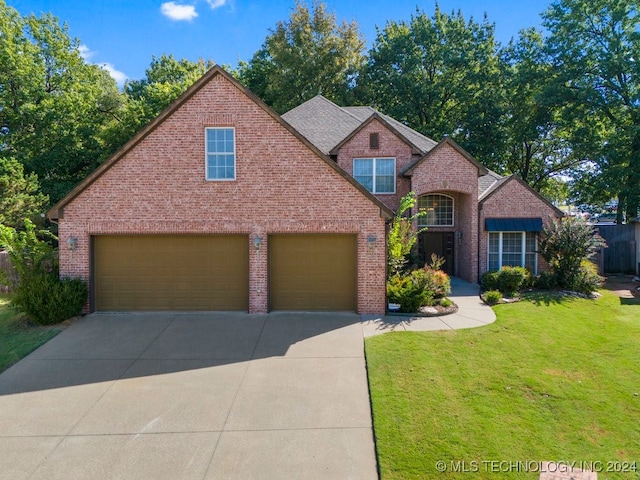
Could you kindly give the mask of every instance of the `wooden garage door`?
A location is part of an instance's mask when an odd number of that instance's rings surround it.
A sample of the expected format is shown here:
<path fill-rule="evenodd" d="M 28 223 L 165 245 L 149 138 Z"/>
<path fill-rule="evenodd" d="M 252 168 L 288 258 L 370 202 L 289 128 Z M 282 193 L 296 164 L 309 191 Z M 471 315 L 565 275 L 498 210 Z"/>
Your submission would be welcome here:
<path fill-rule="evenodd" d="M 313 235 L 274 235 L 269 237 L 269 293 L 271 310 L 316 310 L 355 311 L 357 307 L 357 237 L 353 235 Z"/>
<path fill-rule="evenodd" d="M 93 241 L 94 304 L 97 311 L 172 310 L 248 310 L 248 237 L 240 235 L 188 236 L 148 236 L 95 236 Z"/>

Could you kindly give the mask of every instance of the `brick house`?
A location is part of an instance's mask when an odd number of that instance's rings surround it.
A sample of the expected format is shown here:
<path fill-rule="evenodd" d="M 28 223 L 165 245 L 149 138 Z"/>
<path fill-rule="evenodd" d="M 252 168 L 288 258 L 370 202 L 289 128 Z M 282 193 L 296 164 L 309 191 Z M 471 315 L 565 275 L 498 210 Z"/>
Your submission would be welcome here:
<path fill-rule="evenodd" d="M 385 229 L 402 196 L 412 190 L 419 195 L 419 207 L 429 213 L 421 222 L 430 229 L 420 237 L 419 250 L 423 259 L 435 253 L 445 257 L 448 272 L 475 283 L 481 272 L 508 264 L 523 264 L 537 269 L 536 235 L 546 217 L 562 214 L 516 177 L 504 178 L 486 169 L 448 137 L 438 143 L 369 107 L 339 107 L 319 95 L 280 117 L 220 67 L 214 67 L 155 119 L 51 209 L 46 216 L 59 224 L 61 276 L 79 276 L 90 282 L 89 311 L 148 310 L 240 310 L 258 314 L 274 310 L 342 310 L 378 314 L 385 311 L 386 252 Z"/>
<path fill-rule="evenodd" d="M 544 264 L 537 251 L 537 235 L 550 217 L 559 217 L 564 214 L 516 176 L 503 177 L 487 169 L 450 138 L 445 138 L 438 143 L 370 107 L 340 107 L 321 96 L 317 96 L 284 114 L 283 118 L 344 170 L 358 180 L 393 212 L 398 208 L 400 199 L 412 190 L 418 196 L 418 208 L 428 213 L 419 219 L 419 226 L 429 228 L 419 236 L 418 251 L 421 261 L 427 261 L 433 253 L 445 258 L 444 268 L 448 273 L 476 283 L 481 274 L 489 270 L 497 270 L 506 265 L 522 265 L 535 272 Z"/>

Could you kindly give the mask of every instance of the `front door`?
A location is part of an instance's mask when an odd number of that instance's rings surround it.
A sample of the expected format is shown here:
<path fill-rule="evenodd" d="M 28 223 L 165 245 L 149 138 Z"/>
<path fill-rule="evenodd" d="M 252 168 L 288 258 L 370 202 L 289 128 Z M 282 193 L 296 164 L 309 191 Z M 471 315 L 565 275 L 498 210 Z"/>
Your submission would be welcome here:
<path fill-rule="evenodd" d="M 454 275 L 454 232 L 424 232 L 419 235 L 418 244 L 418 252 L 421 266 L 426 263 L 430 263 L 431 255 L 434 254 L 445 259 L 445 262 L 442 268 L 447 274 Z"/>

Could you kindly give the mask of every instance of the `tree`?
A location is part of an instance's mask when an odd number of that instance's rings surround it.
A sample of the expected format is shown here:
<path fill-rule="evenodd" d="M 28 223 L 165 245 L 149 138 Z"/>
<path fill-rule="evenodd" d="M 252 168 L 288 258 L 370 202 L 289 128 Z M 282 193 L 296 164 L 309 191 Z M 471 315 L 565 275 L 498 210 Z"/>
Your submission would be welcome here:
<path fill-rule="evenodd" d="M 27 174 L 37 174 L 42 192 L 54 203 L 97 166 L 106 151 L 101 136 L 104 127 L 113 120 L 113 112 L 117 107 L 118 90 L 115 82 L 106 71 L 95 65 L 88 65 L 80 55 L 78 40 L 70 39 L 66 25 L 60 25 L 55 17 L 49 14 L 21 17 L 16 10 L 7 6 L 4 0 L 0 0 L 0 119 L 0 155 L 13 157 L 23 165 Z"/>
<path fill-rule="evenodd" d="M 446 15 L 437 6 L 432 17 L 418 10 L 408 23 L 391 21 L 379 32 L 369 55 L 369 59 L 359 78 L 357 91 L 360 101 L 372 104 L 382 111 L 426 135 L 437 139 L 449 134 L 479 159 L 490 166 L 497 164 L 502 146 L 500 121 L 502 116 L 502 88 L 500 78 L 498 47 L 494 38 L 494 26 L 485 18 L 480 24 L 471 19 L 467 22 L 460 11 L 456 14 Z"/>
<path fill-rule="evenodd" d="M 504 173 L 516 174 L 533 188 L 541 192 L 550 192 L 562 184 L 557 177 L 580 165 L 583 159 L 574 155 L 570 147 L 560 114 L 560 108 L 549 101 L 549 92 L 553 85 L 556 72 L 546 51 L 541 33 L 534 29 L 522 30 L 517 41 L 511 41 L 502 51 L 501 57 L 502 73 L 505 89 L 505 107 L 504 130 L 506 142 L 503 164 Z"/>
<path fill-rule="evenodd" d="M 260 50 L 256 52 L 249 62 L 240 62 L 238 76 L 245 85 L 279 113 L 283 113 L 320 93 L 337 104 L 352 104 L 352 95 L 351 88 L 356 74 L 364 61 L 364 41 L 355 22 L 338 24 L 335 14 L 330 13 L 324 3 L 314 0 L 312 7 L 297 1 L 289 20 L 285 22 L 280 21 L 267 37 Z"/>
<path fill-rule="evenodd" d="M 0 152 L 0 224 L 16 228 L 22 225 L 24 219 L 34 216 L 42 212 L 47 201 L 47 197 L 38 191 L 39 187 L 36 174 L 24 174 L 24 166 L 12 157 L 4 157 Z"/>
<path fill-rule="evenodd" d="M 177 60 L 171 55 L 164 54 L 159 57 L 153 57 L 144 79 L 126 81 L 121 99 L 122 106 L 116 116 L 116 120 L 103 135 L 110 147 L 109 154 L 128 141 L 138 131 L 153 119 L 183 93 L 208 70 L 215 65 L 214 61 L 201 59 L 195 62 L 185 59 Z"/>
<path fill-rule="evenodd" d="M 558 103 L 564 105 L 564 119 L 571 127 L 571 147 L 575 154 L 589 161 L 577 173 L 581 178 L 576 183 L 583 188 L 582 196 L 594 199 L 618 197 L 618 221 L 637 216 L 640 205 L 640 61 L 640 14 L 638 0 L 556 0 L 543 15 L 543 25 L 549 30 L 548 49 L 558 73 L 554 91 Z"/>

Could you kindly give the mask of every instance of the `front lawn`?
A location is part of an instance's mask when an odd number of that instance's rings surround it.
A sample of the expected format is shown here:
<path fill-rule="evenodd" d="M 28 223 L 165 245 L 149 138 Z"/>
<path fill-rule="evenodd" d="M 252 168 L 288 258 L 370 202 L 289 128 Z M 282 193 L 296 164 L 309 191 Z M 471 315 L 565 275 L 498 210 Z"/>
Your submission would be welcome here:
<path fill-rule="evenodd" d="M 59 330 L 46 327 L 35 326 L 28 323 L 23 316 L 17 313 L 13 309 L 9 307 L 9 296 L 0 294 L 0 372 L 4 371 L 10 366 L 18 361 L 59 333 Z"/>
<path fill-rule="evenodd" d="M 465 470 L 470 478 L 538 478 L 539 473 L 523 472 L 536 469 L 538 461 L 574 462 L 603 470 L 598 479 L 640 478 L 640 473 L 618 473 L 605 470 L 627 470 L 640 469 L 640 304 L 637 300 L 621 299 L 606 291 L 598 301 L 554 296 L 550 294 L 531 294 L 523 302 L 495 306 L 497 321 L 491 325 L 475 329 L 440 332 L 408 332 L 390 333 L 365 340 L 378 457 L 382 479 L 459 478 Z"/>

